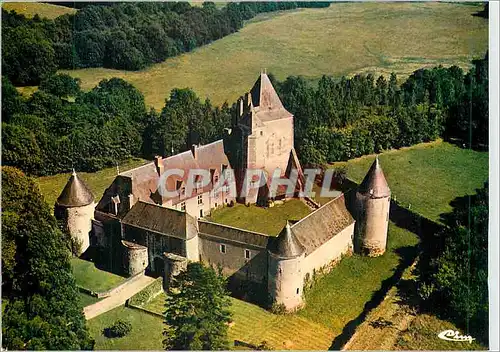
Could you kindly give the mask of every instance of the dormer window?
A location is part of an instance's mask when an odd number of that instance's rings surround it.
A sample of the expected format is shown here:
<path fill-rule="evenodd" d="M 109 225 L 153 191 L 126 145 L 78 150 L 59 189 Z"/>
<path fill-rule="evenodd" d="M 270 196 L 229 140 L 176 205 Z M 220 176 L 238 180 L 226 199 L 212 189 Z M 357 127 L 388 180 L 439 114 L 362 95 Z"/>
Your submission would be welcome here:
<path fill-rule="evenodd" d="M 119 195 L 116 195 L 111 197 L 111 204 L 112 208 L 111 211 L 112 211 L 114 215 L 118 215 L 118 206 L 120 203 L 120 199 Z"/>

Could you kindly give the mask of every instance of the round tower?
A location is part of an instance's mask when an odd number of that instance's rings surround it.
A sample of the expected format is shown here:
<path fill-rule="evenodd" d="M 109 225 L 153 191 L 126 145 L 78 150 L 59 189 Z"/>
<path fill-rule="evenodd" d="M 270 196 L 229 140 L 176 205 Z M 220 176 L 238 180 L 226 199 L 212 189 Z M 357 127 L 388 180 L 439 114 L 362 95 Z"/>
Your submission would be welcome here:
<path fill-rule="evenodd" d="M 91 221 L 94 217 L 94 211 L 95 205 L 92 193 L 86 184 L 77 176 L 74 170 L 72 174 L 60 195 L 56 200 L 54 212 L 55 217 L 62 222 L 64 227 L 69 233 L 74 241 L 80 245 L 76 254 L 79 255 L 86 251 L 90 244 L 89 233 L 91 230 Z"/>
<path fill-rule="evenodd" d="M 296 238 L 287 220 L 287 224 L 269 249 L 268 282 L 268 290 L 273 304 L 283 305 L 287 311 L 293 311 L 299 308 L 303 305 L 303 276 L 301 267 L 305 254 L 305 249 Z"/>
<path fill-rule="evenodd" d="M 358 251 L 363 254 L 373 257 L 384 254 L 386 249 L 389 215 L 391 193 L 381 167 L 377 156 L 364 179 L 358 188 L 356 195 L 357 207 L 357 222 L 356 226 L 357 242 Z"/>

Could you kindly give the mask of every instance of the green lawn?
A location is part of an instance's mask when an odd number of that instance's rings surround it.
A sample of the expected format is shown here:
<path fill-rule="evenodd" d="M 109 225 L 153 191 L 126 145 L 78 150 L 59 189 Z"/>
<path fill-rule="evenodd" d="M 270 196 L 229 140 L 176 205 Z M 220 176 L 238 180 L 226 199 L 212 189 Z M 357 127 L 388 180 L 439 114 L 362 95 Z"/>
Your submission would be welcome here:
<path fill-rule="evenodd" d="M 91 335 L 96 341 L 95 350 L 162 350 L 162 340 L 163 322 L 161 318 L 146 314 L 140 311 L 122 306 L 94 318 L 87 322 Z M 132 325 L 132 330 L 127 336 L 120 338 L 108 338 L 103 335 L 103 330 L 111 326 L 118 319 L 129 321 Z"/>
<path fill-rule="evenodd" d="M 301 75 L 314 80 L 325 74 L 337 76 L 362 72 L 371 72 L 388 75 L 393 71 L 403 76 L 419 68 L 441 65 L 458 65 L 465 68 L 469 67 L 471 58 L 484 56 L 488 45 L 488 20 L 470 15 L 482 9 L 482 5 L 470 6 L 446 3 L 334 3 L 327 9 L 307 9 L 260 15 L 248 22 L 240 31 L 183 55 L 172 58 L 141 71 L 131 72 L 100 68 L 82 69 L 68 72 L 73 76 L 81 78 L 83 89 L 91 89 L 103 78 L 120 77 L 130 82 L 143 92 L 147 104 L 161 110 L 172 88 L 192 87 L 201 98 L 209 97 L 214 104 L 221 104 L 227 100 L 230 104 L 251 88 L 261 70 L 265 68 L 281 79 L 291 75 Z"/>
<path fill-rule="evenodd" d="M 100 198 L 103 194 L 106 188 L 110 186 L 117 174 L 116 167 L 110 167 L 94 173 L 78 173 L 78 176 L 85 181 L 90 188 L 94 195 L 96 203 Z M 62 191 L 72 173 L 65 173 L 51 176 L 40 177 L 37 179 L 40 189 L 40 190 L 49 206 L 53 207 L 56 200 Z M 142 159 L 134 158 L 119 165 L 120 172 L 126 171 L 144 164 L 148 161 Z"/>
<path fill-rule="evenodd" d="M 299 220 L 307 215 L 312 211 L 301 201 L 297 199 L 291 199 L 280 205 L 276 205 L 271 208 L 264 208 L 253 205 L 249 207 L 242 204 L 236 204 L 232 207 L 224 207 L 213 212 L 209 220 L 215 222 L 248 230 L 262 233 L 270 235 L 277 235 L 282 230 L 286 223 L 286 220 Z"/>
<path fill-rule="evenodd" d="M 436 141 L 398 150 L 393 150 L 383 153 L 378 157 L 392 192 L 392 198 L 396 197 L 397 201 L 406 206 L 411 205 L 411 209 L 432 220 L 438 220 L 441 213 L 451 212 L 452 208 L 449 204 L 454 198 L 470 194 L 475 194 L 475 190 L 482 187 L 488 176 L 488 153 L 464 149 L 442 141 Z M 362 180 L 374 159 L 375 155 L 370 155 L 348 161 L 344 163 L 337 163 L 333 165 L 347 165 L 347 176 L 358 183 Z"/>
<path fill-rule="evenodd" d="M 275 315 L 260 307 L 237 299 L 231 298 L 231 310 L 233 314 L 233 323 L 229 330 L 229 338 L 232 346 L 235 340 L 257 345 L 263 341 L 267 341 L 273 349 L 302 349 L 325 350 L 330 346 L 333 335 L 329 329 L 313 322 L 296 315 L 286 315 L 288 316 Z M 165 297 L 162 293 L 152 301 L 147 304 L 144 308 L 160 313 L 164 313 L 164 305 Z"/>
<path fill-rule="evenodd" d="M 65 14 L 70 13 L 76 13 L 77 10 L 68 7 L 51 4 L 36 2 L 6 2 L 1 5 L 5 10 L 10 11 L 15 10 L 18 14 L 22 14 L 29 18 L 33 17 L 36 14 L 43 18 L 52 19 Z"/>
<path fill-rule="evenodd" d="M 108 290 L 115 287 L 124 281 L 125 278 L 99 269 L 95 267 L 94 263 L 77 258 L 72 258 L 71 263 L 76 282 L 80 286 L 95 292 L 100 292 Z"/>
<path fill-rule="evenodd" d="M 385 255 L 376 258 L 372 258 L 355 255 L 343 259 L 336 268 L 316 282 L 312 289 L 306 291 L 306 307 L 298 315 L 331 329 L 336 336 L 341 333 L 345 325 L 362 313 L 364 306 L 382 286 L 382 281 L 392 276 L 402 257 L 400 253 L 402 248 L 408 249 L 415 247 L 418 242 L 417 236 L 390 223 L 388 237 L 388 245 Z"/>
<path fill-rule="evenodd" d="M 85 307 L 92 304 L 96 303 L 101 299 L 98 299 L 98 298 L 82 292 L 79 292 L 79 297 L 82 307 Z"/>

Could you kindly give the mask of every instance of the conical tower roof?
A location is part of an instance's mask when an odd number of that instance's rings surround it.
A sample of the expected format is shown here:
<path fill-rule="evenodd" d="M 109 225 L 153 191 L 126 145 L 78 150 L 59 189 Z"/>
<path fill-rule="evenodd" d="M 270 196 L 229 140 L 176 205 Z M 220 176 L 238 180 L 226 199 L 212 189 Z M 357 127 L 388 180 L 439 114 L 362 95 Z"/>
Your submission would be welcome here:
<path fill-rule="evenodd" d="M 74 170 L 66 185 L 56 201 L 56 204 L 61 206 L 68 207 L 74 207 L 85 206 L 91 204 L 94 200 L 92 193 L 86 184 L 79 178 Z"/>
<path fill-rule="evenodd" d="M 390 196 L 390 190 L 389 188 L 378 158 L 377 156 L 359 187 L 358 191 L 363 194 L 369 195 L 373 198 L 382 198 Z"/>
<path fill-rule="evenodd" d="M 273 247 L 271 248 L 271 252 L 281 257 L 286 258 L 290 258 L 297 257 L 303 254 L 305 250 L 304 248 L 297 239 L 292 230 L 288 221 L 287 222 L 285 228 L 281 232 L 274 243 Z"/>
<path fill-rule="evenodd" d="M 250 92 L 252 100 L 253 107 L 259 107 L 260 110 L 267 109 L 265 110 L 282 108 L 283 106 L 267 74 L 262 72 L 260 76 L 256 81 Z"/>

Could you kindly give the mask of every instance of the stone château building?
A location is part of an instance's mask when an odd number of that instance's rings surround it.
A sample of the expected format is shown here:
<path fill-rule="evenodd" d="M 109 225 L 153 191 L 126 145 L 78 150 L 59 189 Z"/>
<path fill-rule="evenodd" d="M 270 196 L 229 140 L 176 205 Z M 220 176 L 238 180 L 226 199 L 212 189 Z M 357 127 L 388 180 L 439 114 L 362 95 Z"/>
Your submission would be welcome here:
<path fill-rule="evenodd" d="M 276 237 L 207 221 L 204 217 L 214 209 L 236 201 L 255 204 L 262 195 L 260 189 L 244 198 L 236 199 L 227 187 L 217 194 L 210 192 L 226 169 L 234 170 L 237 188 L 242 188 L 243 176 L 245 169 L 262 169 L 272 174 L 276 168 L 280 169 L 280 176 L 286 178 L 293 169 L 302 172 L 294 147 L 293 115 L 284 108 L 267 75 L 262 73 L 251 91 L 238 100 L 238 113 L 224 139 L 202 146 L 194 146 L 188 151 L 165 158 L 158 157 L 151 163 L 117 175 L 95 207 L 90 189 L 73 173 L 56 204 L 56 216 L 66 222 L 70 233 L 84 243 L 83 248 L 98 261 L 114 271 L 123 271 L 131 276 L 147 271 L 164 276 L 166 286 L 171 277 L 185 266 L 187 261 L 200 261 L 221 269 L 229 278 L 229 289 L 244 297 L 255 295 L 285 306 L 286 310 L 295 310 L 303 304 L 303 290 L 305 283 L 319 270 L 332 267 L 344 255 L 351 253 L 357 241 L 361 252 L 371 256 L 383 255 L 386 246 L 390 191 L 377 158 L 356 193 L 352 205 L 347 204 L 346 197 L 341 194 L 297 222 L 283 224 L 283 231 Z M 166 182 L 166 188 L 180 191 L 176 197 L 164 197 L 157 187 L 163 173 L 173 169 L 188 170 L 201 169 L 210 171 L 210 183 L 189 190 L 187 175 L 169 177 Z"/>

